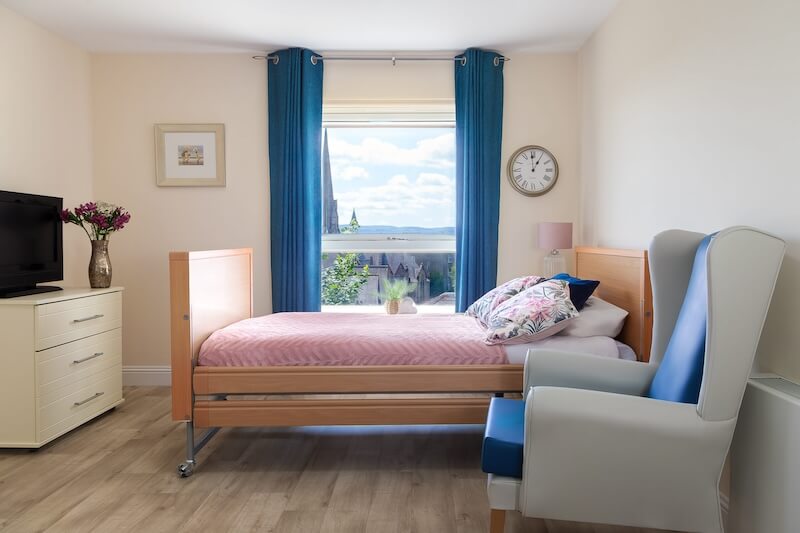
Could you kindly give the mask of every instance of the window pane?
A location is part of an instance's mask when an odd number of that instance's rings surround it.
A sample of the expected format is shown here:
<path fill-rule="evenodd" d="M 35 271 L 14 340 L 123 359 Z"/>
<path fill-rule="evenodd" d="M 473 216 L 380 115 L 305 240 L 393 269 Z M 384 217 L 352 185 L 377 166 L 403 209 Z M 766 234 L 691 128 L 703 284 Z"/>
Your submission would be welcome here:
<path fill-rule="evenodd" d="M 330 127 L 325 129 L 323 152 L 323 234 L 347 233 L 357 229 L 358 234 L 454 235 L 455 217 L 455 181 L 454 177 L 455 135 L 452 127 Z"/>
<path fill-rule="evenodd" d="M 322 270 L 323 288 L 322 301 L 324 309 L 381 310 L 391 284 L 403 283 L 421 312 L 454 312 L 454 303 L 455 149 L 454 128 L 445 126 L 428 127 L 399 124 L 391 127 L 350 125 L 326 128 L 323 143 L 323 252 Z"/>

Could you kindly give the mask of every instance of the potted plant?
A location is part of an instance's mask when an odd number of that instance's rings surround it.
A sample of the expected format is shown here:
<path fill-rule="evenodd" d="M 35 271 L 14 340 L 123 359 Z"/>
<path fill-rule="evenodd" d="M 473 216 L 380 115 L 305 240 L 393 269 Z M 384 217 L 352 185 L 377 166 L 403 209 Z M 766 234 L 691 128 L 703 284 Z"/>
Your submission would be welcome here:
<path fill-rule="evenodd" d="M 108 240 L 111 233 L 121 230 L 130 220 L 130 214 L 122 207 L 102 202 L 91 202 L 79 205 L 73 210 L 66 209 L 62 211 L 61 218 L 64 223 L 71 223 L 80 226 L 90 239 L 92 250 L 88 271 L 91 288 L 108 288 L 111 282 L 112 270 L 108 250 Z"/>
<path fill-rule="evenodd" d="M 386 312 L 391 315 L 398 313 L 401 300 L 416 289 L 416 283 L 410 283 L 404 279 L 391 280 L 390 278 L 383 281 L 383 287 L 378 295 L 384 300 Z"/>

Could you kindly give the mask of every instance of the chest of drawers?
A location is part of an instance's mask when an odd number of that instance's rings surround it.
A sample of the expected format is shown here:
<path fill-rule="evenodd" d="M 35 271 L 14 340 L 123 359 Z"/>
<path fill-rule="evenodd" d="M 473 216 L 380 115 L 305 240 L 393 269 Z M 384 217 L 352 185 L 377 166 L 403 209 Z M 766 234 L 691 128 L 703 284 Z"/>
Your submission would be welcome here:
<path fill-rule="evenodd" d="M 121 403 L 122 397 L 122 288 L 103 289 L 67 289 L 57 292 L 0 300 L 0 447 L 37 448 Z"/>

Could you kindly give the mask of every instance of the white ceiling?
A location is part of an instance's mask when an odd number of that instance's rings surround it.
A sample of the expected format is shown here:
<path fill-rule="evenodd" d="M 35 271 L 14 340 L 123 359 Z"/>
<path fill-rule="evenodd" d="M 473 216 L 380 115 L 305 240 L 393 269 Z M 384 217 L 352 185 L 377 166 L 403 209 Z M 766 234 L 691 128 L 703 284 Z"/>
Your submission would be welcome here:
<path fill-rule="evenodd" d="M 206 0 L 0 0 L 1 4 L 93 52 L 212 52 L 261 51 L 290 46 L 299 46 L 328 51 L 415 51 L 460 50 L 470 46 L 478 46 L 506 52 L 521 51 L 575 51 L 607 16 L 617 0 Z"/>

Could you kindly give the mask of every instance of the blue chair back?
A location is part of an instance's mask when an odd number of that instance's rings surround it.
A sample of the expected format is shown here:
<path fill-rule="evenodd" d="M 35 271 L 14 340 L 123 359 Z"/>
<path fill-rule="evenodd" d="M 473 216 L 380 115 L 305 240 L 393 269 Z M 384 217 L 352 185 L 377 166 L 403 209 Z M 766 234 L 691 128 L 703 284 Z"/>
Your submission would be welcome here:
<path fill-rule="evenodd" d="M 706 333 L 708 317 L 708 284 L 707 257 L 709 246 L 716 234 L 706 235 L 697 248 L 687 290 L 671 336 L 661 362 L 648 392 L 650 398 L 676 402 L 697 404 L 702 383 L 706 344 Z"/>

